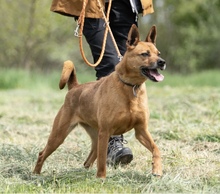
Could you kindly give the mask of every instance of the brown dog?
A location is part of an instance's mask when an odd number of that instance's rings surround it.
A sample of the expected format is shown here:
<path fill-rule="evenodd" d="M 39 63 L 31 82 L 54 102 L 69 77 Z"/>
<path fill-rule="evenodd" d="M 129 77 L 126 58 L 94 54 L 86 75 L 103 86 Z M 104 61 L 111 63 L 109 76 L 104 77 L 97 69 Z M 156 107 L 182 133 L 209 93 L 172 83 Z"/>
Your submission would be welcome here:
<path fill-rule="evenodd" d="M 152 168 L 152 174 L 162 176 L 161 158 L 159 150 L 153 140 L 148 130 L 148 121 L 149 115 L 147 99 L 147 94 L 145 86 L 145 81 L 149 79 L 156 82 L 163 80 L 163 76 L 158 73 L 157 69 L 165 70 L 165 61 L 160 57 L 160 53 L 155 46 L 156 34 L 156 26 L 152 27 L 147 37 L 145 42 L 139 40 L 139 33 L 137 27 L 133 24 L 128 35 L 127 46 L 127 50 L 121 62 L 116 66 L 116 70 L 108 76 L 96 81 L 84 84 L 78 84 L 74 64 L 70 61 L 65 61 L 60 82 L 60 89 L 64 88 L 67 82 L 69 91 L 66 96 L 65 101 L 58 113 L 54 121 L 53 127 L 46 146 L 40 153 L 33 173 L 39 174 L 45 159 L 61 145 L 66 137 L 76 125 L 80 124 L 87 132 L 91 138 L 91 151 L 87 159 L 84 164 L 86 168 L 91 167 L 97 157 L 97 177 L 102 178 L 106 178 L 106 164 L 108 141 L 111 135 L 117 135 L 122 134 L 134 128 L 136 137 L 153 155 Z"/>

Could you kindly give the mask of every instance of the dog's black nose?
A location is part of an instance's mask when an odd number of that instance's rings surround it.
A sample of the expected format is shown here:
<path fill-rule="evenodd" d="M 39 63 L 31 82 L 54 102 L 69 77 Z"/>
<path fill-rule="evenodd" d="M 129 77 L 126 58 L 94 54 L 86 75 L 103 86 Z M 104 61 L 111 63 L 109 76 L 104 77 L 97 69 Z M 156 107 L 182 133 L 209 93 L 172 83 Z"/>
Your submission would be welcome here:
<path fill-rule="evenodd" d="M 160 59 L 157 60 L 157 63 L 158 67 L 162 68 L 160 69 L 165 69 L 166 65 L 166 64 L 165 60 L 164 60 L 160 58 Z"/>

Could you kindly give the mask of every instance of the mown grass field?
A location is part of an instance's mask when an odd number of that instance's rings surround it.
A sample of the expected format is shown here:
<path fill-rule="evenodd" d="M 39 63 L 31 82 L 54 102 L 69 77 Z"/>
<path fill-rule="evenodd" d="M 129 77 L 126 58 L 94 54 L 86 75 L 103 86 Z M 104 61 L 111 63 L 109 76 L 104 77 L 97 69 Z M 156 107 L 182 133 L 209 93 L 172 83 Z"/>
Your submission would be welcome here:
<path fill-rule="evenodd" d="M 186 76 L 167 74 L 163 83 L 154 83 L 146 82 L 147 87 L 151 114 L 149 126 L 150 131 L 162 153 L 164 174 L 162 178 L 151 177 L 151 154 L 135 139 L 133 130 L 124 135 L 134 155 L 134 160 L 129 165 L 115 169 L 108 166 L 107 173 L 107 179 L 103 182 L 96 178 L 96 165 L 89 170 L 83 169 L 83 163 L 86 158 L 90 148 L 90 140 L 86 133 L 79 127 L 74 130 L 56 152 L 47 159 L 43 167 L 42 174 L 38 176 L 32 174 L 38 153 L 44 146 L 47 140 L 53 120 L 65 97 L 66 90 L 59 91 L 58 86 L 60 71 L 46 75 L 14 70 L 0 71 L 0 189 L 0 193 L 127 193 L 218 193 L 220 189 L 220 78 L 220 71 L 210 71 Z M 82 82 L 95 79 L 89 75 L 81 74 L 80 77 Z"/>

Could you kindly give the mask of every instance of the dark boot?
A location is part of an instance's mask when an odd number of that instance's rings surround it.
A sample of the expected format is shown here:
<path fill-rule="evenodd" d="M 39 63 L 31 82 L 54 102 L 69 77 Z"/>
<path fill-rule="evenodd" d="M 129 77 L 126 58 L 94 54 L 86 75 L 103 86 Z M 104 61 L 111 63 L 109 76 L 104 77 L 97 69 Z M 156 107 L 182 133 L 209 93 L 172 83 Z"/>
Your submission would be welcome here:
<path fill-rule="evenodd" d="M 133 157 L 133 155 L 131 149 L 127 147 L 123 147 L 123 144 L 125 144 L 128 142 L 123 139 L 123 135 L 119 136 L 115 136 L 111 137 L 110 138 L 108 145 L 107 160 L 107 164 L 110 165 L 116 166 L 116 165 L 120 164 L 124 165 L 129 163 L 132 161 Z"/>

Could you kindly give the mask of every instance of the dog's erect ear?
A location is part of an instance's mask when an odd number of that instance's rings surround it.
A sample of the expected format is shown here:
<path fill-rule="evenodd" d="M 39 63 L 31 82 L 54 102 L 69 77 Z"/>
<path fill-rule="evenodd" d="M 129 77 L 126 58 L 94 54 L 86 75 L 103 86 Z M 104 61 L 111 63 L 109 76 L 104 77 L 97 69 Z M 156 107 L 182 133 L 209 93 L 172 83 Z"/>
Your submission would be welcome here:
<path fill-rule="evenodd" d="M 134 24 L 133 24 L 130 29 L 129 33 L 128 34 L 128 38 L 126 43 L 127 47 L 131 46 L 133 46 L 131 45 L 136 46 L 139 41 L 139 34 L 137 26 Z"/>
<path fill-rule="evenodd" d="M 153 25 L 150 30 L 147 36 L 145 41 L 148 42 L 153 42 L 151 43 L 156 44 L 156 33 L 157 35 L 156 27 L 157 26 Z"/>

